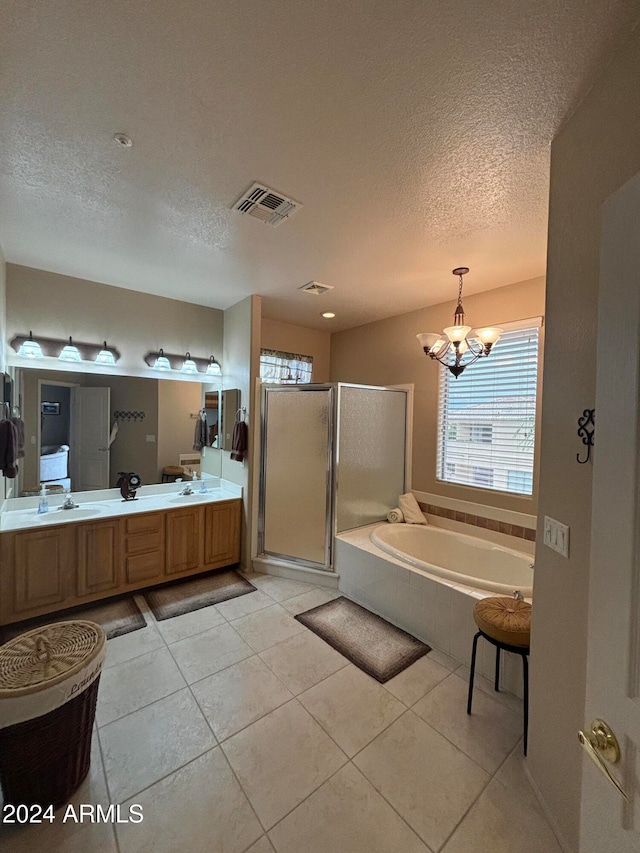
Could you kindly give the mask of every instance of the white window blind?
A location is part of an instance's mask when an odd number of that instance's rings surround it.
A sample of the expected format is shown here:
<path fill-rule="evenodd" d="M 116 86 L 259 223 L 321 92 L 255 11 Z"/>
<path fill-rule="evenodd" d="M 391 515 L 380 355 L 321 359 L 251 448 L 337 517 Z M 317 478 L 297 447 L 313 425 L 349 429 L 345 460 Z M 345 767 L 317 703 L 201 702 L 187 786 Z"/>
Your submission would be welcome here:
<path fill-rule="evenodd" d="M 294 384 L 306 384 L 312 382 L 312 374 L 313 360 L 312 356 L 265 349 L 261 349 L 260 360 L 260 378 L 267 383 Z"/>
<path fill-rule="evenodd" d="M 438 421 L 437 479 L 444 481 L 498 491 L 532 495 L 538 367 L 538 349 L 539 327 L 505 331 L 488 358 L 482 358 L 472 365 L 456 380 L 446 367 L 441 368 Z"/>

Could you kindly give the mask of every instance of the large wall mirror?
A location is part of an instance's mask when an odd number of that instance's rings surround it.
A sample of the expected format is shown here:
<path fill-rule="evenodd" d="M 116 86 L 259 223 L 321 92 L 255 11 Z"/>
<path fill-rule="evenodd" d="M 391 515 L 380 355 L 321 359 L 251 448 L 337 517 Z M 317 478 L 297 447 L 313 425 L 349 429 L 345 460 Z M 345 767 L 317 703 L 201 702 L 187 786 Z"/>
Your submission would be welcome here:
<path fill-rule="evenodd" d="M 186 477 L 205 475 L 221 476 L 222 395 L 215 385 L 170 380 L 18 368 L 15 377 L 14 402 L 25 425 L 25 455 L 21 462 L 14 497 L 37 492 L 41 483 L 81 491 L 115 487 L 119 471 L 134 471 L 140 474 L 144 485 L 159 483 L 180 475 L 166 473 L 166 468 L 183 468 Z"/>

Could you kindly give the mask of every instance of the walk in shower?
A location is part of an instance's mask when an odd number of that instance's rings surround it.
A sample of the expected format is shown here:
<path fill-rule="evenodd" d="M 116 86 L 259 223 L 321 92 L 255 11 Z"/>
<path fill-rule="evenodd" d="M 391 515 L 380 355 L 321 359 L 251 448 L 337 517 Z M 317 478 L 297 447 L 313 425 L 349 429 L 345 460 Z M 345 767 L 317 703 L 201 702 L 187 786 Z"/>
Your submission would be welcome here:
<path fill-rule="evenodd" d="M 336 533 L 385 519 L 390 508 L 397 505 L 398 495 L 408 490 L 410 453 L 408 426 L 410 421 L 411 389 L 333 383 L 300 385 L 263 385 L 262 392 L 261 469 L 259 499 L 258 556 L 275 558 L 291 565 L 333 571 L 333 537 Z"/>

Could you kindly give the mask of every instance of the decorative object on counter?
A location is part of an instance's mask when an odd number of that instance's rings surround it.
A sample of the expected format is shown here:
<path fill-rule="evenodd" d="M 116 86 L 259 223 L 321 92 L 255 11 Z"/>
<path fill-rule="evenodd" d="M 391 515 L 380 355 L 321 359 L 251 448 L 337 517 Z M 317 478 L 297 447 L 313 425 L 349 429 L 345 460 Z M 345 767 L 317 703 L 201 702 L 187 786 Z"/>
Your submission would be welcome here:
<path fill-rule="evenodd" d="M 246 412 L 246 407 L 241 407 L 236 412 L 235 422 L 234 426 L 232 439 L 231 458 L 233 460 L 242 462 L 247 454 L 248 448 L 248 428 L 245 420 Z"/>
<path fill-rule="evenodd" d="M 128 596 L 115 599 L 88 605 L 80 609 L 76 607 L 66 611 L 61 611 L 48 615 L 31 619 L 23 622 L 11 624 L 0 628 L 0 645 L 28 631 L 54 623 L 78 620 L 94 622 L 102 627 L 108 640 L 146 627 L 147 623 L 133 596 Z"/>
<path fill-rule="evenodd" d="M 403 523 L 405 519 L 404 518 L 404 514 L 400 508 L 393 508 L 387 515 L 387 521 L 392 524 L 399 523 Z"/>
<path fill-rule="evenodd" d="M 49 804 L 55 809 L 68 801 L 88 774 L 91 755 L 91 744 L 100 676 L 105 655 L 106 637 L 102 628 L 95 623 L 78 620 L 52 624 L 21 635 L 0 648 L 0 780 L 5 804 L 26 807 L 36 804 Z"/>
<path fill-rule="evenodd" d="M 458 267 L 451 272 L 459 278 L 458 300 L 454 316 L 454 325 L 444 329 L 442 334 L 434 333 L 420 333 L 416 335 L 426 355 L 447 367 L 456 379 L 470 365 L 482 357 L 489 356 L 493 347 L 498 341 L 503 330 L 498 327 L 489 327 L 472 330 L 471 326 L 465 325 L 465 314 L 462 303 L 463 276 L 469 272 L 468 267 Z M 469 352 L 469 356 L 463 364 L 463 357 Z"/>
<path fill-rule="evenodd" d="M 28 336 L 18 335 L 13 338 L 10 343 L 17 355 L 31 360 L 49 357 L 69 362 L 92 361 L 101 366 L 113 366 L 120 359 L 120 353 L 115 347 L 108 347 L 105 340 L 100 344 L 74 342 L 71 337 L 67 339 L 62 339 L 39 337 L 34 341 L 33 334 L 30 330 Z"/>
<path fill-rule="evenodd" d="M 176 372 L 186 375 L 197 375 L 202 373 L 215 378 L 221 378 L 221 367 L 213 355 L 206 358 L 193 356 L 189 351 L 185 354 L 177 354 L 165 353 L 161 347 L 158 351 L 150 351 L 144 357 L 144 361 L 149 367 L 162 372 Z"/>
<path fill-rule="evenodd" d="M 586 464 L 590 459 L 591 453 L 591 449 L 594 445 L 595 431 L 595 409 L 585 409 L 581 417 L 578 418 L 578 426 L 577 435 L 581 438 L 583 443 L 586 447 L 586 458 L 580 460 L 580 452 L 576 456 L 578 464 Z"/>
<path fill-rule="evenodd" d="M 114 411 L 113 416 L 116 421 L 141 421 L 145 419 L 146 415 L 145 411 L 117 410 L 119 411 Z"/>
<path fill-rule="evenodd" d="M 412 492 L 410 492 L 399 496 L 398 502 L 400 511 L 402 512 L 404 522 L 408 524 L 427 524 L 427 520 L 422 512 L 416 499 Z"/>
<path fill-rule="evenodd" d="M 226 570 L 213 573 L 195 580 L 186 580 L 144 592 L 144 596 L 156 619 L 161 621 L 244 595 L 256 591 L 256 587 L 234 570 Z"/>
<path fill-rule="evenodd" d="M 136 491 L 141 485 L 141 479 L 140 475 L 134 472 L 119 472 L 119 478 L 116 485 L 120 490 L 123 500 L 127 501 L 136 499 Z"/>
<path fill-rule="evenodd" d="M 339 597 L 309 610 L 294 617 L 363 671 L 382 684 L 386 682 L 432 650 L 429 646 L 354 602 L 343 597 Z"/>

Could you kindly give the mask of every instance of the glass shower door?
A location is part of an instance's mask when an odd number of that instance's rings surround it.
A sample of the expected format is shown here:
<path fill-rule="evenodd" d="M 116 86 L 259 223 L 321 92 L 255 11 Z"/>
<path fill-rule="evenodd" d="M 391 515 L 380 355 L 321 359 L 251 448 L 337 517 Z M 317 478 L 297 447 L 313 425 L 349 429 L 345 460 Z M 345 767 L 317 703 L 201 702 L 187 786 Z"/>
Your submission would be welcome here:
<path fill-rule="evenodd" d="M 319 386 L 268 386 L 263 388 L 262 425 L 262 469 L 261 474 L 259 544 L 262 553 L 315 568 L 331 570 L 331 534 L 333 470 L 333 431 L 334 387 Z"/>

